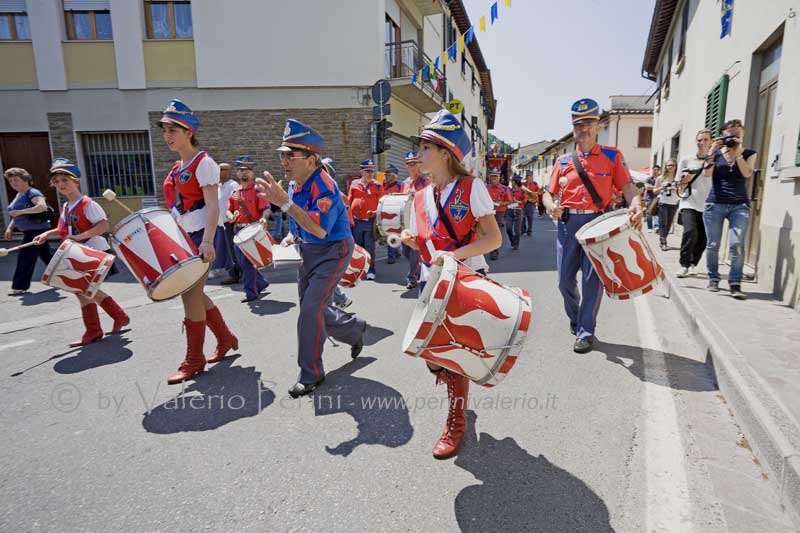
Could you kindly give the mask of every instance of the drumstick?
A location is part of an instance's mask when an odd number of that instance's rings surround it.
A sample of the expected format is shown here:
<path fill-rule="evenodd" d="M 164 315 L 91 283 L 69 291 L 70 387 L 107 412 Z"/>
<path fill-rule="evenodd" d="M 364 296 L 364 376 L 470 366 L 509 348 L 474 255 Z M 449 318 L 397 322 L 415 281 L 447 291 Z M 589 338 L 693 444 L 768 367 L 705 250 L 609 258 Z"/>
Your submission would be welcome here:
<path fill-rule="evenodd" d="M 555 204 L 556 208 L 560 207 L 560 203 L 562 194 L 563 192 L 563 188 L 567 185 L 568 181 L 566 177 L 561 177 L 558 182 L 559 186 L 559 190 L 556 196 L 556 200 Z"/>
<path fill-rule="evenodd" d="M 36 245 L 32 240 L 31 242 L 14 247 L 10 248 L 0 248 L 0 257 L 7 256 L 11 252 L 13 252 L 25 248 Z"/>
<path fill-rule="evenodd" d="M 116 197 L 116 193 L 110 189 L 106 189 L 102 194 L 102 195 L 106 200 L 115 202 L 119 205 L 126 211 L 130 214 L 135 213 L 129 207 L 120 201 Z"/>

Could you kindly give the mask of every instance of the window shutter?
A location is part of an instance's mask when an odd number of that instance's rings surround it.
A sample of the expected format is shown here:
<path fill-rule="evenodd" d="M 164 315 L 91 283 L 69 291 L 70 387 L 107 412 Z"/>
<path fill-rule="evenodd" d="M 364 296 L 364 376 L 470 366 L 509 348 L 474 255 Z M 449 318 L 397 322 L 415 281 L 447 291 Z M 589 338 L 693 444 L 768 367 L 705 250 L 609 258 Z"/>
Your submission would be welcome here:
<path fill-rule="evenodd" d="M 25 0 L 0 0 L 0 13 L 25 13 L 26 9 Z"/>
<path fill-rule="evenodd" d="M 712 131 L 715 136 L 719 134 L 725 117 L 729 77 L 726 73 L 706 96 L 707 104 L 705 122 L 705 126 Z"/>
<path fill-rule="evenodd" d="M 110 11 L 110 0 L 64 0 L 64 11 Z"/>

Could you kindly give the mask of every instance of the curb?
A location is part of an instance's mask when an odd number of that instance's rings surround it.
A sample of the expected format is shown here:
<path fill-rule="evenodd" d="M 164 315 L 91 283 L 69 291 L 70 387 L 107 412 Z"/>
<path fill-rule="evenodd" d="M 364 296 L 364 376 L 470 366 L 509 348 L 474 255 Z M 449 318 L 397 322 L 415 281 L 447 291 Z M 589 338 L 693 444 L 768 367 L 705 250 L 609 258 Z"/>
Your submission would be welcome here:
<path fill-rule="evenodd" d="M 771 474 L 770 480 L 779 493 L 781 504 L 796 524 L 800 526 L 800 451 L 787 434 L 795 436 L 794 442 L 800 442 L 797 437 L 800 429 L 794 420 L 771 394 L 760 377 L 754 374 L 741 353 L 705 314 L 700 305 L 691 294 L 678 284 L 673 275 L 666 274 L 665 281 L 669 289 L 668 299 L 672 300 L 683 317 L 689 324 L 695 337 L 707 351 L 707 363 L 714 373 L 720 390 L 747 430 L 750 442 L 762 461 L 767 464 Z"/>

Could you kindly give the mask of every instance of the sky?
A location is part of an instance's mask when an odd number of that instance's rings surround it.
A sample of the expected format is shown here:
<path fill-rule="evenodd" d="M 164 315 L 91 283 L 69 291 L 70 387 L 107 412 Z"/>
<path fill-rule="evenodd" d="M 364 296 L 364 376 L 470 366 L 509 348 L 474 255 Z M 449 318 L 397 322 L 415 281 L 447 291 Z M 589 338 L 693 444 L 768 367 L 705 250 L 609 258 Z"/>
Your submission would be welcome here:
<path fill-rule="evenodd" d="M 496 0 L 463 0 L 492 78 L 492 84 L 497 105 L 494 134 L 508 143 L 525 145 L 542 140 L 559 138 L 571 130 L 570 107 L 574 101 L 586 97 L 595 99 L 603 109 L 608 108 L 610 95 L 640 95 L 654 92 L 654 83 L 641 77 L 641 68 L 655 0 L 512 0 L 512 8 L 505 7 L 503 0 L 498 0 L 499 19 L 490 25 L 490 6 Z M 487 16 L 487 32 L 477 31 L 481 15 Z"/>

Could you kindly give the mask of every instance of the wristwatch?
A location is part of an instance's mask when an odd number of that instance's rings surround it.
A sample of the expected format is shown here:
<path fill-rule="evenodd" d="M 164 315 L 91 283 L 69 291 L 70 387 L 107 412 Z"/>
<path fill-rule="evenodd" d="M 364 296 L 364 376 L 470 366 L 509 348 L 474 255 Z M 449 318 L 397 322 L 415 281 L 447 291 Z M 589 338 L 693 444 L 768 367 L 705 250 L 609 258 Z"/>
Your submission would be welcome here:
<path fill-rule="evenodd" d="M 283 213 L 287 213 L 293 203 L 294 202 L 290 199 L 280 206 L 280 208 Z"/>

